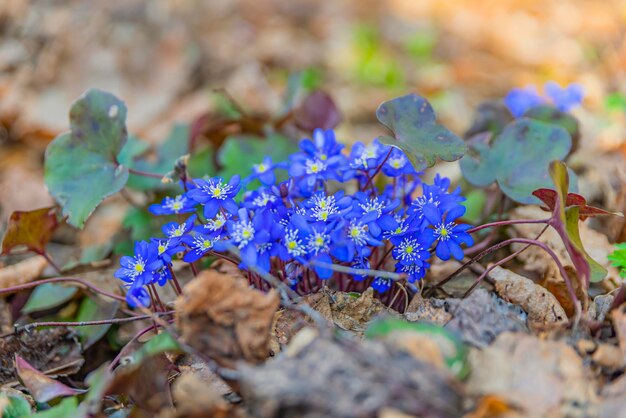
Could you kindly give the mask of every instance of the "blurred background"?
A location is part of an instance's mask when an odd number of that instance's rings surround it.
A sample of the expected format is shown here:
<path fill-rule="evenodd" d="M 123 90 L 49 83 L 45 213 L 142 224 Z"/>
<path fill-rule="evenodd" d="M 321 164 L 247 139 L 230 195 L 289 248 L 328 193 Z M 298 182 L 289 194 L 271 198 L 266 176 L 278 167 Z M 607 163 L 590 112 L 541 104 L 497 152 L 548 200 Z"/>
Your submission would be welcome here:
<path fill-rule="evenodd" d="M 443 122 L 460 135 L 469 125 L 476 105 L 487 99 L 501 99 L 511 87 L 542 86 L 547 80 L 582 83 L 586 94 L 584 106 L 574 112 L 583 122 L 583 144 L 605 151 L 624 150 L 626 95 L 626 0 L 388 0 L 287 1 L 283 0 L 133 0 L 117 1 L 93 0 L 7 0 L 0 2 L 0 210 L 3 224 L 11 211 L 37 208 L 52 203 L 44 188 L 42 173 L 43 153 L 48 142 L 67 128 L 69 105 L 87 88 L 96 87 L 112 92 L 127 102 L 129 131 L 155 143 L 164 138 L 174 122 L 192 122 L 216 106 L 211 93 L 221 87 L 245 109 L 258 114 L 275 114 L 281 106 L 293 73 L 310 86 L 322 88 L 332 96 L 343 116 L 338 135 L 344 140 L 370 140 L 380 133 L 374 110 L 384 100 L 414 91 L 430 99 Z"/>

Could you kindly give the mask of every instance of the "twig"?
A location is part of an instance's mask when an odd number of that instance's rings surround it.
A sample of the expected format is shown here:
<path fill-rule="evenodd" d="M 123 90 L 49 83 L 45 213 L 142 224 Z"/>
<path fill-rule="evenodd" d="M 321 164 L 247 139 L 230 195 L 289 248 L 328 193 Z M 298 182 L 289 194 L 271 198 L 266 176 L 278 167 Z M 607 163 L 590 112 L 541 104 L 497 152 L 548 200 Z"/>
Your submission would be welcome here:
<path fill-rule="evenodd" d="M 406 278 L 406 275 L 402 273 L 395 273 L 382 270 L 366 269 L 361 269 L 353 268 L 337 264 L 323 262 L 312 260 L 310 263 L 311 265 L 327 268 L 337 272 L 346 273 L 361 276 L 368 276 L 384 278 L 396 281 Z"/>
<path fill-rule="evenodd" d="M 14 293 L 23 290 L 29 289 L 43 284 L 65 282 L 73 282 L 81 284 L 97 293 L 126 303 L 126 299 L 122 296 L 117 295 L 98 288 L 92 284 L 83 279 L 71 277 L 58 277 L 60 278 L 55 278 L 40 280 L 25 284 L 0 289 L 0 295 Z"/>

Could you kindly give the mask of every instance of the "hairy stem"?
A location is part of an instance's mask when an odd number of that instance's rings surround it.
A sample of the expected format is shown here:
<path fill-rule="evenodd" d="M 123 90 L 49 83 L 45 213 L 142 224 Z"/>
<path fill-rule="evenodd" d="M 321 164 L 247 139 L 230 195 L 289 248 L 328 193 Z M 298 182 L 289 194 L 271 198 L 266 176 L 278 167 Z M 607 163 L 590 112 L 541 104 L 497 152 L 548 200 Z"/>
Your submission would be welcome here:
<path fill-rule="evenodd" d="M 23 330 L 28 331 L 36 328 L 45 327 L 72 327 L 89 326 L 108 325 L 126 323 L 146 319 L 150 319 L 152 315 L 140 315 L 136 316 L 123 318 L 116 318 L 101 320 L 73 322 L 54 321 L 42 322 L 35 322 L 16 327 L 16 332 L 19 332 Z M 155 313 L 155 315 L 161 316 L 174 314 L 175 311 L 163 312 Z"/>
<path fill-rule="evenodd" d="M 487 228 L 494 227 L 519 224 L 542 224 L 540 223 L 546 224 L 550 222 L 552 218 L 535 220 L 530 219 L 510 220 L 499 221 L 488 223 L 471 228 L 466 231 L 468 233 L 473 233 Z"/>

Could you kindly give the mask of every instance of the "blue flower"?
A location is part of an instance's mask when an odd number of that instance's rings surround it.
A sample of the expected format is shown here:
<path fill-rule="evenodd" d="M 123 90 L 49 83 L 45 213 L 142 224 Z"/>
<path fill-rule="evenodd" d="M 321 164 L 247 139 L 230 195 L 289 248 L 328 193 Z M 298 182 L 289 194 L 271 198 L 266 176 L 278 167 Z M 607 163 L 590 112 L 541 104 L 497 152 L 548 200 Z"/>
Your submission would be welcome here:
<path fill-rule="evenodd" d="M 391 230 L 396 229 L 398 225 L 391 212 L 399 205 L 399 201 L 395 201 L 389 202 L 380 197 L 375 196 L 371 198 L 364 192 L 357 192 L 354 197 L 353 210 L 346 216 L 349 218 L 357 218 L 362 223 L 368 225 L 369 231 L 374 238 L 379 238 L 383 230 Z"/>
<path fill-rule="evenodd" d="M 149 206 L 149 211 L 156 215 L 166 215 L 186 213 L 190 213 L 195 211 L 195 207 L 197 203 L 184 195 L 178 195 L 173 198 L 169 197 L 165 197 L 161 204 L 153 204 Z"/>
<path fill-rule="evenodd" d="M 171 240 L 171 245 L 178 245 L 182 237 L 188 233 L 192 228 L 196 219 L 196 215 L 192 215 L 183 223 L 179 224 L 175 222 L 171 222 L 166 224 L 161 228 L 166 237 Z"/>
<path fill-rule="evenodd" d="M 274 170 L 278 168 L 282 168 L 283 169 L 287 167 L 287 163 L 278 163 L 274 164 L 271 157 L 267 156 L 269 157 L 265 157 L 261 163 L 253 165 L 253 174 L 247 179 L 250 180 L 258 179 L 262 184 L 266 186 L 272 186 L 276 181 L 276 175 Z"/>
<path fill-rule="evenodd" d="M 419 238 L 411 237 L 406 237 L 399 242 L 398 245 L 393 248 L 392 252 L 393 256 L 401 265 L 408 266 L 414 265 L 421 266 L 426 260 L 430 258 L 430 253 L 427 248 L 432 244 L 432 238 L 427 235 L 429 234 L 422 234 Z"/>
<path fill-rule="evenodd" d="M 447 192 L 450 183 L 448 178 L 436 177 L 434 185 L 423 184 L 423 194 L 411 202 L 408 213 L 418 221 L 419 229 L 435 222 L 446 212 L 458 206 L 460 202 L 466 200 L 460 194 L 460 188 L 458 188 L 452 193 Z"/>
<path fill-rule="evenodd" d="M 371 254 L 371 247 L 382 246 L 383 243 L 371 236 L 368 225 L 363 223 L 357 218 L 352 220 L 343 227 L 334 231 L 333 236 L 334 245 L 330 253 L 342 262 L 349 262 L 354 261 L 355 257 L 363 259 Z"/>
<path fill-rule="evenodd" d="M 546 94 L 560 111 L 567 112 L 573 108 L 580 105 L 584 97 L 584 92 L 581 85 L 574 83 L 567 86 L 567 87 L 562 88 L 555 82 L 551 81 L 545 84 L 544 89 Z"/>
<path fill-rule="evenodd" d="M 229 250 L 232 246 L 237 247 L 240 253 L 242 269 L 248 266 L 256 266 L 258 257 L 257 246 L 268 243 L 270 239 L 270 234 L 266 228 L 266 224 L 262 217 L 258 216 L 251 220 L 250 213 L 244 207 L 238 210 L 238 220 L 229 220 L 227 223 L 227 229 L 230 236 L 229 240 L 219 240 L 214 243 L 214 247 L 216 251 L 224 251 Z"/>
<path fill-rule="evenodd" d="M 333 262 L 329 253 L 332 245 L 332 224 L 326 224 L 322 222 L 317 222 L 312 224 L 308 223 L 304 216 L 295 212 L 291 217 L 288 224 L 285 229 L 285 234 L 283 240 L 283 245 L 289 255 L 302 264 L 306 264 L 311 261 L 314 269 L 320 279 L 325 280 L 331 277 L 333 273 L 332 269 L 322 265 L 316 264 L 316 262 L 330 264 Z"/>
<path fill-rule="evenodd" d="M 426 274 L 426 272 L 430 265 L 428 262 L 424 262 L 420 265 L 414 264 L 410 265 L 406 265 L 399 263 L 396 264 L 396 273 L 402 273 L 407 275 L 407 280 L 409 283 L 413 283 L 422 279 Z"/>
<path fill-rule="evenodd" d="M 433 222 L 434 229 L 426 229 L 423 234 L 430 234 L 433 241 L 437 240 L 436 255 L 443 261 L 449 260 L 451 256 L 458 260 L 463 260 L 464 254 L 460 244 L 465 244 L 468 246 L 473 246 L 473 238 L 466 231 L 472 227 L 466 224 L 458 224 L 454 221 L 464 215 L 466 208 L 463 206 L 458 206 L 448 212 L 445 217 L 440 217 L 437 222 Z"/>
<path fill-rule="evenodd" d="M 135 308 L 141 306 L 148 308 L 150 305 L 150 297 L 144 286 L 135 284 L 132 284 L 128 289 L 126 295 L 126 300 L 128 304 L 131 308 Z"/>
<path fill-rule="evenodd" d="M 114 276 L 128 283 L 137 284 L 141 286 L 151 283 L 153 278 L 153 272 L 164 265 L 159 258 L 156 250 L 156 246 L 152 245 L 145 241 L 139 241 L 135 243 L 134 252 L 134 256 L 123 256 L 120 261 L 121 267 L 115 272 Z"/>
<path fill-rule="evenodd" d="M 327 195 L 323 192 L 318 192 L 302 204 L 305 209 L 307 220 L 314 222 L 318 221 L 325 222 L 331 222 L 344 215 L 347 211 L 351 209 L 352 199 L 350 196 L 345 196 L 343 191 L 339 191 L 334 195 Z"/>
<path fill-rule="evenodd" d="M 382 294 L 383 293 L 387 292 L 391 287 L 393 283 L 391 279 L 376 277 L 370 286 L 376 291 Z"/>
<path fill-rule="evenodd" d="M 194 262 L 201 258 L 210 251 L 211 251 L 215 243 L 219 238 L 214 236 L 197 233 L 192 236 L 188 235 L 183 238 L 183 242 L 189 247 L 189 251 L 183 256 L 183 261 L 190 263 Z"/>
<path fill-rule="evenodd" d="M 158 257 L 162 260 L 164 264 L 170 264 L 173 256 L 179 252 L 184 251 L 184 246 L 180 245 L 175 241 L 168 239 L 162 239 L 152 238 L 151 243 L 156 246 L 157 252 Z"/>
<path fill-rule="evenodd" d="M 545 101 L 538 93 L 535 87 L 529 86 L 525 88 L 514 88 L 505 96 L 504 101 L 505 104 L 514 117 L 521 117 L 525 112 L 534 107 L 543 104 Z"/>
<path fill-rule="evenodd" d="M 404 175 L 416 174 L 415 170 L 403 151 L 393 147 L 391 154 L 385 163 L 382 168 L 382 172 L 386 175 L 390 177 L 398 177 Z"/>
<path fill-rule="evenodd" d="M 240 179 L 238 175 L 234 175 L 226 185 L 221 178 L 203 179 L 194 179 L 196 188 L 189 190 L 186 194 L 193 200 L 204 205 L 204 216 L 207 218 L 213 218 L 221 208 L 228 213 L 235 214 L 239 208 L 234 200 L 240 188 Z"/>
<path fill-rule="evenodd" d="M 333 130 L 329 130 L 315 129 L 313 133 L 313 142 L 309 139 L 303 139 L 300 143 L 300 147 L 302 151 L 312 158 L 318 159 L 322 161 L 328 161 L 331 157 L 341 156 L 341 152 L 344 146 L 338 143 L 336 140 L 335 134 Z"/>

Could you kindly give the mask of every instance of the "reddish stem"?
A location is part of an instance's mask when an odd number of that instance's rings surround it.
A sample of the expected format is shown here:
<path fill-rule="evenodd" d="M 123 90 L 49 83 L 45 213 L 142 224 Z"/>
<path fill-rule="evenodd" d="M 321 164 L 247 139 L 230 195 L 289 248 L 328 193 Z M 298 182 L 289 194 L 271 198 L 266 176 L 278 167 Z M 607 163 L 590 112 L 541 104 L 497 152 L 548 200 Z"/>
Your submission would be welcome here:
<path fill-rule="evenodd" d="M 498 221 L 485 224 L 481 225 L 471 228 L 466 231 L 468 233 L 473 233 L 487 228 L 494 227 L 519 224 L 542 224 L 540 223 L 546 224 L 550 222 L 552 218 L 536 220 L 527 219 L 515 220 L 510 220 Z"/>
<path fill-rule="evenodd" d="M 384 160 L 379 165 L 376 170 L 372 175 L 372 176 L 368 178 L 368 182 L 366 184 L 363 189 L 365 191 L 372 182 L 375 177 L 381 170 L 384 164 L 386 163 L 390 156 L 393 150 L 393 147 L 390 147 L 390 149 Z"/>

